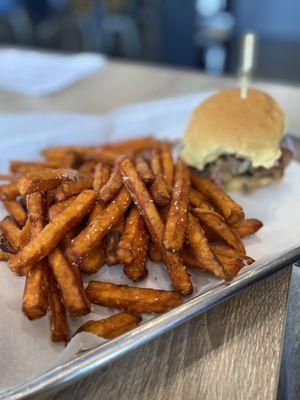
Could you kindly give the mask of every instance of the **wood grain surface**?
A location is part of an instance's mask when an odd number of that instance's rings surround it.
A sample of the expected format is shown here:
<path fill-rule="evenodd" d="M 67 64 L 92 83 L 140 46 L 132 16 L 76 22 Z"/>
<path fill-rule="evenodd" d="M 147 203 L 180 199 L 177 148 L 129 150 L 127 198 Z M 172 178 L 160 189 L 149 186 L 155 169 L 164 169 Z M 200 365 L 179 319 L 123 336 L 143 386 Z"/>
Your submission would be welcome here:
<path fill-rule="evenodd" d="M 273 399 L 276 392 L 278 370 L 290 273 L 287 269 L 259 283 L 213 309 L 116 361 L 93 375 L 72 385 L 56 395 L 45 395 L 50 400 L 89 400 L 100 399 L 111 400 L 170 399 L 248 400 Z M 125 63 L 113 62 L 108 64 L 105 68 L 61 93 L 42 98 L 33 98 L 0 91 L 0 112 L 37 111 L 59 111 L 98 114 L 126 104 L 209 89 L 217 89 L 236 85 L 236 81 L 229 78 L 215 78 L 196 72 Z M 258 86 L 275 96 L 287 111 L 291 128 L 300 130 L 300 121 L 298 108 L 300 92 L 297 87 L 273 84 L 263 82 Z"/>

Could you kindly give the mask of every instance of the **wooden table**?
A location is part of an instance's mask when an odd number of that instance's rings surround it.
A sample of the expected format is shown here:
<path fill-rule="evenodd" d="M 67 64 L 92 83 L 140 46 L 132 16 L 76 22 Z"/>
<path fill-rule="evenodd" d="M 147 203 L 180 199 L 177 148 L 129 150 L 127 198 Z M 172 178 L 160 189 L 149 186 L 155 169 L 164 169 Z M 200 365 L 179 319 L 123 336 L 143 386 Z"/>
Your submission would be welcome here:
<path fill-rule="evenodd" d="M 89 377 L 48 398 L 54 400 L 68 399 L 77 400 L 112 399 L 149 400 L 169 399 L 208 399 L 212 400 L 243 399 L 273 399 L 276 392 L 278 371 L 290 273 L 288 268 L 249 288 L 242 293 L 121 358 Z M 59 111 L 81 113 L 99 114 L 125 104 L 211 89 L 217 89 L 236 85 L 236 81 L 229 78 L 217 78 L 186 70 L 179 70 L 134 64 L 112 62 L 102 70 L 61 93 L 41 99 L 32 99 L 22 96 L 0 91 L 0 112 L 35 111 Z M 298 109 L 300 94 L 299 88 L 262 82 L 259 87 L 275 96 L 285 109 L 288 115 L 291 128 L 300 132 L 300 120 Z"/>

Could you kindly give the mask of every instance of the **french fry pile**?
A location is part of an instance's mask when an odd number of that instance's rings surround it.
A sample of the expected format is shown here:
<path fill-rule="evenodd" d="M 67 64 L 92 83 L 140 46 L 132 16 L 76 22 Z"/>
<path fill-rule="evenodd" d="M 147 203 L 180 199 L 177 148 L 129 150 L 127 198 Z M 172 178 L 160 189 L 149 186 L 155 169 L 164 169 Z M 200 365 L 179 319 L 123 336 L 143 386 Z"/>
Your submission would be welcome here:
<path fill-rule="evenodd" d="M 174 163 L 171 143 L 158 141 L 149 136 L 98 146 L 85 147 L 71 146 L 46 148 L 43 152 L 46 161 L 40 162 L 10 161 L 10 175 L 0 175 L 9 182 L 0 186 L 0 197 L 9 215 L 0 222 L 2 233 L 0 260 L 6 260 L 12 272 L 25 278 L 22 306 L 23 312 L 31 321 L 49 314 L 52 341 L 67 341 L 69 337 L 66 315 L 74 317 L 89 314 L 91 303 L 122 310 L 117 314 L 103 320 L 86 322 L 78 331 L 87 331 L 106 338 L 112 338 L 136 326 L 142 320 L 138 313 L 163 312 L 182 303 L 183 297 L 192 293 L 193 287 L 187 268 L 210 272 L 220 279 L 229 280 L 236 276 L 242 267 L 254 261 L 247 255 L 241 238 L 255 233 L 263 224 L 256 219 L 245 219 L 242 208 L 212 183 L 203 179 L 180 160 Z M 173 286 L 173 291 L 149 289 L 97 281 L 92 281 L 84 289 L 81 274 L 94 274 L 105 264 L 110 265 L 123 264 L 124 274 L 134 282 L 143 280 L 147 275 L 147 257 L 155 262 L 163 262 Z"/>

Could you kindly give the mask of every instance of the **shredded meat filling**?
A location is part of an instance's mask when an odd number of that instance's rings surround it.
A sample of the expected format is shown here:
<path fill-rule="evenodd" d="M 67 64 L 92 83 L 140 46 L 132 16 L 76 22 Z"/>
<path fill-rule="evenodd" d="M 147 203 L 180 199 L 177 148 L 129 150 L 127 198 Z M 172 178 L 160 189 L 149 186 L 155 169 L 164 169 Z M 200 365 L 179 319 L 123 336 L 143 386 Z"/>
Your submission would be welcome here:
<path fill-rule="evenodd" d="M 294 152 L 292 143 L 290 137 L 285 137 L 281 143 L 281 155 L 272 168 L 269 169 L 262 167 L 253 168 L 250 161 L 231 155 L 223 155 L 213 162 L 206 165 L 205 170 L 199 173 L 204 177 L 213 180 L 217 185 L 221 186 L 231 181 L 234 177 L 241 176 L 246 176 L 258 178 L 262 178 L 267 177 L 276 180 L 280 179 L 283 175 L 285 169 L 292 159 Z"/>

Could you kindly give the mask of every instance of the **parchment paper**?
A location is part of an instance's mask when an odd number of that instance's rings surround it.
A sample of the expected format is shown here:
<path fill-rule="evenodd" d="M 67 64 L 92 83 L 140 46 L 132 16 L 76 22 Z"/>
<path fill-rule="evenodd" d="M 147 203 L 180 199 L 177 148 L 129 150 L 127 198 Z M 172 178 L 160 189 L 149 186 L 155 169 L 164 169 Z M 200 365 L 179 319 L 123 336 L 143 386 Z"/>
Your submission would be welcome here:
<path fill-rule="evenodd" d="M 159 137 L 178 138 L 184 130 L 190 110 L 208 94 L 201 94 L 182 97 L 132 106 L 121 109 L 102 117 L 91 117 L 76 115 L 48 114 L 0 115 L 0 171 L 6 172 L 8 159 L 38 159 L 40 149 L 50 145 L 74 143 L 88 144 L 148 133 L 153 133 Z M 0 391 L 13 387 L 31 378 L 41 374 L 62 362 L 75 356 L 78 351 L 101 344 L 103 340 L 88 334 L 82 334 L 72 339 L 66 348 L 60 344 L 52 344 L 49 337 L 49 326 L 48 317 L 32 322 L 26 319 L 20 310 L 24 279 L 14 276 L 8 269 L 5 263 L 0 263 L 0 319 L 1 323 L 0 336 Z M 246 240 L 247 253 L 258 261 L 249 268 L 255 269 L 263 260 L 272 259 L 292 248 L 300 245 L 300 189 L 299 184 L 300 166 L 294 162 L 288 169 L 285 177 L 281 182 L 270 187 L 258 190 L 250 195 L 235 193 L 233 197 L 245 208 L 246 216 L 259 218 L 264 222 L 264 226 L 255 237 Z M 164 270 L 159 264 L 148 263 L 149 277 L 137 286 L 167 289 L 171 288 L 170 282 Z M 123 274 L 120 266 L 110 267 L 104 267 L 96 274 L 85 278 L 86 283 L 90 279 L 97 279 L 133 285 Z M 195 290 L 193 297 L 217 285 L 219 281 L 210 275 L 193 271 L 192 278 Z M 93 306 L 92 313 L 85 318 L 70 318 L 70 331 L 74 332 L 85 319 L 100 319 L 118 311 L 98 306 Z M 6 214 L 2 207 L 0 213 L 1 218 Z M 147 315 L 145 320 L 153 316 Z"/>

